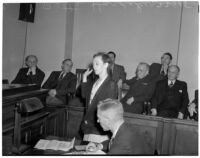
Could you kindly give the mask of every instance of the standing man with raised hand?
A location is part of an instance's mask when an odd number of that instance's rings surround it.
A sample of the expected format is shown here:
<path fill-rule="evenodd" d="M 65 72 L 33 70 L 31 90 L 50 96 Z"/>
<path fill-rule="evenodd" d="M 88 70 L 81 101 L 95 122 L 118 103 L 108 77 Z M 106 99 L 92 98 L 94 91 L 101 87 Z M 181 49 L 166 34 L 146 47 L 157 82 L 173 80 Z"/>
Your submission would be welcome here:
<path fill-rule="evenodd" d="M 41 85 L 42 82 L 45 76 L 45 73 L 37 67 L 38 60 L 36 56 L 34 55 L 31 55 L 27 56 L 25 60 L 25 65 L 26 63 L 27 68 L 21 68 L 18 73 L 16 77 L 11 83 L 14 84 L 36 84 Z"/>
<path fill-rule="evenodd" d="M 97 142 L 106 142 L 109 138 L 109 136 L 107 132 L 105 132 L 97 122 L 97 114 L 96 116 L 98 102 L 109 98 L 117 99 L 117 86 L 115 82 L 111 79 L 110 74 L 110 65 L 111 61 L 108 55 L 102 52 L 99 52 L 93 56 L 93 69 L 89 69 L 84 73 L 83 78 L 83 82 L 81 85 L 82 95 L 86 100 L 86 113 L 83 120 L 81 127 L 82 131 L 84 135 L 84 141 L 92 142 L 96 141 Z M 93 71 L 98 77 L 94 82 L 88 81 L 88 77 Z"/>

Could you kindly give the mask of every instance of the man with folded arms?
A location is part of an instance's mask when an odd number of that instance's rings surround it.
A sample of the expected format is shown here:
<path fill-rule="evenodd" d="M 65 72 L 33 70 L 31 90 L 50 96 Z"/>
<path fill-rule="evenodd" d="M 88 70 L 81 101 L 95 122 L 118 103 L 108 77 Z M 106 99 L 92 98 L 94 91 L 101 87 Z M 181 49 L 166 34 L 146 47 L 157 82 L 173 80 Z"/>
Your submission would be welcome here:
<path fill-rule="evenodd" d="M 188 105 L 189 101 L 187 89 L 187 85 L 185 82 L 178 80 L 177 80 L 180 70 L 180 68 L 176 65 L 170 65 L 168 69 L 167 79 L 159 81 L 157 83 L 156 87 L 155 92 L 152 99 L 152 110 L 151 108 L 152 115 L 156 116 L 157 115 L 158 116 L 170 118 L 176 118 L 183 119 L 185 112 L 186 109 Z"/>

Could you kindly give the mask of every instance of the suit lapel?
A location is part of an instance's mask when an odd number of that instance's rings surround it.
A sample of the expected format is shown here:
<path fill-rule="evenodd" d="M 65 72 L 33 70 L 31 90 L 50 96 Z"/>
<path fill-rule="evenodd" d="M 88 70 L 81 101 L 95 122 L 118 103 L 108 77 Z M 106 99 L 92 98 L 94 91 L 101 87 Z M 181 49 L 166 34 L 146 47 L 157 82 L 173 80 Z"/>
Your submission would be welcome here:
<path fill-rule="evenodd" d="M 109 79 L 109 77 L 107 77 L 98 89 L 95 94 L 91 102 L 92 105 L 93 102 L 100 93 L 105 87 L 105 86 Z M 91 95 L 91 92 L 90 93 Z"/>
<path fill-rule="evenodd" d="M 125 123 L 126 125 L 125 121 L 119 128 L 115 136 L 112 141 L 112 144 L 114 144 L 114 143 L 119 136 L 120 136 L 123 131 L 126 131 L 124 130 L 125 128 Z M 112 147 L 112 146 L 113 145 L 109 146 Z M 120 141 L 121 141 L 121 140 L 120 139 Z"/>

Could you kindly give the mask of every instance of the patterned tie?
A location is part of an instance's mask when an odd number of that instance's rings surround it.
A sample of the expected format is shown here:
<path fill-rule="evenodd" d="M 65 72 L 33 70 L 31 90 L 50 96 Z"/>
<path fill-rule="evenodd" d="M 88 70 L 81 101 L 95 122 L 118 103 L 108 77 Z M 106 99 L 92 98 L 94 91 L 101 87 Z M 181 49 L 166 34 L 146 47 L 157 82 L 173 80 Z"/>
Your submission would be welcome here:
<path fill-rule="evenodd" d="M 64 77 L 64 73 L 62 73 L 59 78 L 61 81 Z"/>
<path fill-rule="evenodd" d="M 163 72 L 162 70 L 160 74 L 163 76 L 165 76 L 164 69 Z"/>
<path fill-rule="evenodd" d="M 169 85 L 170 88 L 174 86 L 172 85 L 174 85 L 172 81 L 171 81 Z"/>
<path fill-rule="evenodd" d="M 109 148 L 109 151 L 113 143 L 113 139 L 115 138 L 111 138 L 109 142 L 108 150 Z"/>

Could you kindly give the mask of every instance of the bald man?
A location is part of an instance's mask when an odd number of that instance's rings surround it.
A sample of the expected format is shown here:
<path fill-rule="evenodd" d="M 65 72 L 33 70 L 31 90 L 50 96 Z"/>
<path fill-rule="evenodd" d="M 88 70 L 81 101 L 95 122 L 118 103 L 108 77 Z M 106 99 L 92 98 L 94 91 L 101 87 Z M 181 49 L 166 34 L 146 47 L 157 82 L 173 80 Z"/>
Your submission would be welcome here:
<path fill-rule="evenodd" d="M 143 105 L 145 101 L 149 101 L 151 98 L 154 92 L 155 86 L 155 82 L 153 82 L 149 75 L 149 66 L 147 63 L 141 62 L 137 67 L 136 72 L 136 76 L 133 78 L 124 82 L 129 85 L 130 85 L 130 88 L 126 95 L 121 100 L 122 103 L 125 111 L 128 112 L 134 113 L 141 114 L 144 112 L 144 107 Z"/>
<path fill-rule="evenodd" d="M 36 56 L 34 55 L 31 55 L 27 56 L 25 60 L 25 65 L 26 63 L 27 68 L 21 68 L 18 73 L 16 77 L 11 83 L 14 84 L 36 84 L 41 85 L 42 82 L 45 76 L 45 73 L 37 67 L 38 60 Z"/>
<path fill-rule="evenodd" d="M 152 115 L 156 116 L 157 115 L 163 117 L 172 118 L 176 118 L 183 119 L 185 112 L 186 109 L 188 105 L 189 101 L 187 89 L 187 84 L 184 82 L 176 79 L 179 77 L 180 69 L 177 65 L 170 65 L 168 69 L 167 79 L 159 81 L 157 83 L 156 87 L 155 92 L 152 99 L 152 110 L 151 108 Z"/>

